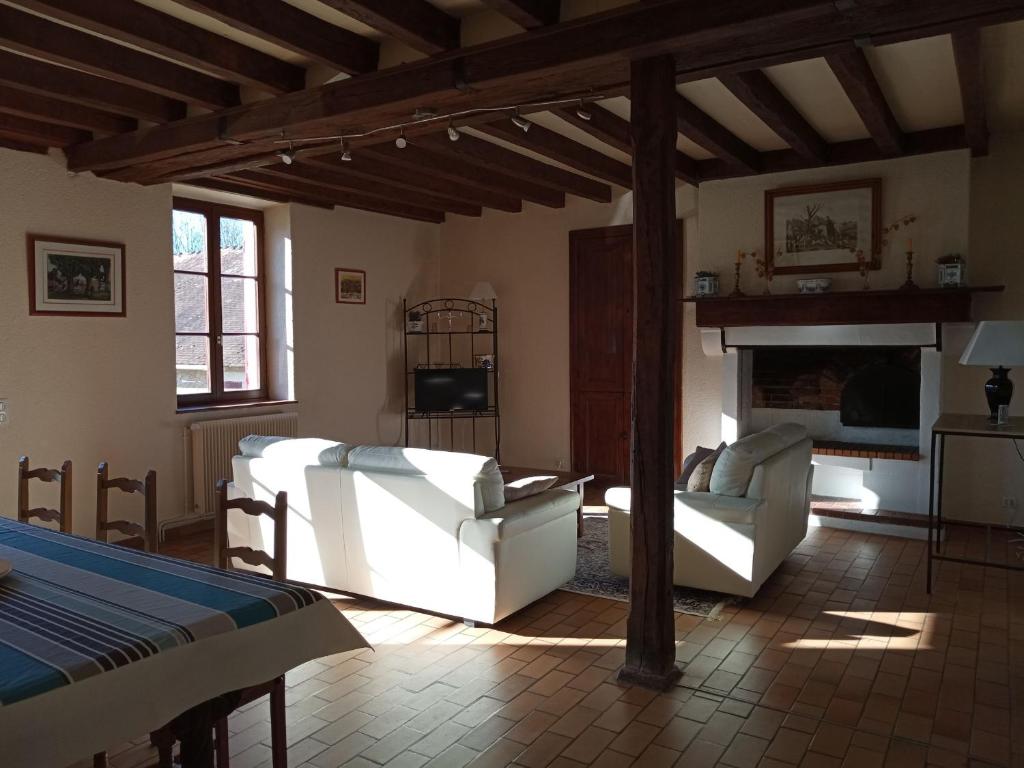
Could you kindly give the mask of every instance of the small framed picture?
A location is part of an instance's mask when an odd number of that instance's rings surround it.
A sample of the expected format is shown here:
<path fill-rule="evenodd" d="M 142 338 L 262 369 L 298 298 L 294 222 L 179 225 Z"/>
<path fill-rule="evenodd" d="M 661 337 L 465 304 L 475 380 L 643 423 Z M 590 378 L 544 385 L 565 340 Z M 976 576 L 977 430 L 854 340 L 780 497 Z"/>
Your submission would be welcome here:
<path fill-rule="evenodd" d="M 337 268 L 335 272 L 336 303 L 347 304 L 366 304 L 366 274 L 364 270 Z"/>
<path fill-rule="evenodd" d="M 126 316 L 125 248 L 123 244 L 86 240 L 73 240 L 62 237 L 29 234 L 27 238 L 30 315 L 111 316 Z"/>

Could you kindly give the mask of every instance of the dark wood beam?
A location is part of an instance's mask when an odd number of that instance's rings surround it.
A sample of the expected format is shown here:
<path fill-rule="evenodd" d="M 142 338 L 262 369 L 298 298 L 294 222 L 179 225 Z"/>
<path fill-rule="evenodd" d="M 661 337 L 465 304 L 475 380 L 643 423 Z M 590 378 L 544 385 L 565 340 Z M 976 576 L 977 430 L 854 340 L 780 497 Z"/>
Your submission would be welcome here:
<path fill-rule="evenodd" d="M 0 45 L 15 51 L 113 80 L 212 109 L 239 104 L 239 92 L 236 86 L 197 71 L 8 6 L 0 5 Z"/>
<path fill-rule="evenodd" d="M 675 189 L 672 166 L 676 143 L 677 98 L 672 57 L 663 56 L 631 62 L 631 81 L 634 190 L 633 258 L 634 262 L 633 358 L 630 521 L 631 551 L 630 605 L 627 620 L 625 661 L 618 675 L 620 681 L 658 690 L 668 690 L 682 674 L 675 662 L 675 619 L 673 599 L 674 493 L 674 413 L 678 400 L 676 377 L 664 373 L 678 368 L 681 339 L 680 294 L 682 266 L 676 244 Z"/>
<path fill-rule="evenodd" d="M 485 4 L 526 29 L 532 29 L 549 25 L 559 22 L 561 0 L 484 0 Z"/>
<path fill-rule="evenodd" d="M 100 34 L 201 70 L 230 81 L 244 84 L 274 93 L 283 93 L 300 90 L 305 87 L 305 74 L 303 69 L 139 3 L 133 2 L 96 2 L 92 0 L 9 0 L 20 6 L 96 34 Z"/>
<path fill-rule="evenodd" d="M 458 141 L 450 141 L 447 136 L 424 136 L 416 139 L 416 143 L 433 152 L 448 155 L 488 170 L 495 171 L 557 191 L 563 192 L 599 202 L 610 202 L 611 190 L 608 185 L 539 161 L 479 138 L 463 133 Z"/>
<path fill-rule="evenodd" d="M 274 44 L 327 66 L 352 75 L 373 71 L 377 68 L 379 47 L 377 43 L 340 27 L 328 23 L 281 0 L 261 0 L 257 3 L 250 0 L 176 0 L 180 4 L 209 16 L 260 39 Z"/>
<path fill-rule="evenodd" d="M 0 148 L 45 155 L 47 152 L 47 147 L 44 145 L 35 144 L 14 139 L 10 139 L 0 136 Z"/>
<path fill-rule="evenodd" d="M 589 104 L 587 108 L 590 115 L 590 120 L 581 118 L 574 107 L 559 109 L 557 115 L 602 142 L 629 155 L 632 151 L 629 122 L 597 104 Z M 695 185 L 700 182 L 696 172 L 696 161 L 682 152 L 676 151 L 673 166 L 676 177 L 691 184 Z"/>
<path fill-rule="evenodd" d="M 300 195 L 272 191 L 232 181 L 229 176 L 225 178 L 209 178 L 199 179 L 187 182 L 189 186 L 247 196 L 280 203 L 296 203 L 326 209 L 334 209 L 334 204 L 326 200 L 307 198 Z"/>
<path fill-rule="evenodd" d="M 756 173 L 758 169 L 758 154 L 756 150 L 741 140 L 683 96 L 677 95 L 676 105 L 678 132 L 684 136 L 716 156 L 741 168 L 750 173 Z"/>
<path fill-rule="evenodd" d="M 361 149 L 360 154 L 367 153 L 372 159 L 380 158 L 397 165 L 428 173 L 438 178 L 454 181 L 484 191 L 491 191 L 553 208 L 562 208 L 565 204 L 565 194 L 501 173 L 489 170 L 447 155 L 434 153 L 416 144 L 411 143 L 404 150 L 390 145 L 382 145 Z"/>
<path fill-rule="evenodd" d="M 628 189 L 632 186 L 632 174 L 630 166 L 547 128 L 534 123 L 528 132 L 524 132 L 504 117 L 492 123 L 476 126 L 477 130 L 542 155 L 579 171 L 602 179 Z"/>
<path fill-rule="evenodd" d="M 187 110 L 186 103 L 145 90 L 75 70 L 0 50 L 0 83 L 36 94 L 54 96 L 63 100 L 143 120 L 161 123 L 174 121 L 185 117 Z"/>
<path fill-rule="evenodd" d="M 903 153 L 904 135 L 887 101 L 862 49 L 850 47 L 847 51 L 826 56 L 826 61 L 840 83 L 871 136 L 885 156 L 892 157 Z"/>
<path fill-rule="evenodd" d="M 26 91 L 19 90 L 0 84 L 0 112 L 38 120 L 57 125 L 105 133 L 119 133 L 133 130 L 138 126 L 135 119 L 114 114 L 90 107 L 72 103 Z"/>
<path fill-rule="evenodd" d="M 343 167 L 330 167 L 303 162 L 297 162 L 291 166 L 281 165 L 261 168 L 259 172 L 279 177 L 286 180 L 299 180 L 317 184 L 344 192 L 359 194 L 385 201 L 393 201 L 436 210 L 468 216 L 480 216 L 482 212 L 480 206 L 424 192 L 412 192 L 392 185 L 382 180 L 348 174 Z"/>
<path fill-rule="evenodd" d="M 447 14 L 424 0 L 321 0 L 326 4 L 365 24 L 390 36 L 423 53 L 432 54 L 460 47 L 460 24 L 458 19 Z"/>
<path fill-rule="evenodd" d="M 697 3 L 692 0 L 664 0 L 628 5 L 620 9 L 462 50 L 456 55 L 434 57 L 370 75 L 334 82 L 297 94 L 288 94 L 235 109 L 188 119 L 177 124 L 94 141 L 74 149 L 70 159 L 72 170 L 93 170 L 130 165 L 242 141 L 271 143 L 284 132 L 293 137 L 332 135 L 399 123 L 425 104 L 440 110 L 492 108 L 554 98 L 577 98 L 610 92 L 628 80 L 626 69 L 630 57 L 674 52 L 678 81 L 806 59 L 848 47 L 852 38 L 868 34 L 879 44 L 945 33 L 966 26 L 1024 18 L 1024 6 L 1010 0 L 934 0 L 929 3 L 877 0 L 869 4 L 837 4 L 828 0 L 767 0 L 763 3 Z"/>
<path fill-rule="evenodd" d="M 65 147 L 88 140 L 91 136 L 90 132 L 59 125 L 55 125 L 19 116 L 7 114 L 0 112 L 0 134 L 7 138 L 31 144 L 37 144 L 50 147 Z"/>
<path fill-rule="evenodd" d="M 988 155 L 989 131 L 986 110 L 985 81 L 983 68 L 980 31 L 976 28 L 970 28 L 952 33 L 952 43 L 960 90 L 967 139 L 974 157 Z"/>
<path fill-rule="evenodd" d="M 342 191 L 321 185 L 297 180 L 287 180 L 259 171 L 241 171 L 223 178 L 256 189 L 287 194 L 294 194 L 311 199 L 319 199 L 341 206 L 434 223 L 442 223 L 445 217 L 443 212 L 403 203 L 386 201 L 376 198 Z"/>
<path fill-rule="evenodd" d="M 827 153 L 826 143 L 812 126 L 777 88 L 762 70 L 754 70 L 746 72 L 723 75 L 720 80 L 726 88 L 796 152 L 809 160 L 824 162 Z"/>

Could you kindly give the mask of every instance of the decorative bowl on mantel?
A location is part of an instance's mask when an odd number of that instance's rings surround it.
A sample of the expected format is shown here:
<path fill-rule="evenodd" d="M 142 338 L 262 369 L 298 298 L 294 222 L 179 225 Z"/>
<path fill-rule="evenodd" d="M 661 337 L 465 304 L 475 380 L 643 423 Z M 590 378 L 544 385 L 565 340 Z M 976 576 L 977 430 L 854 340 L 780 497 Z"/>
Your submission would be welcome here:
<path fill-rule="evenodd" d="M 832 278 L 809 278 L 805 279 L 797 279 L 798 292 L 802 294 L 815 294 L 828 292 L 831 288 Z"/>

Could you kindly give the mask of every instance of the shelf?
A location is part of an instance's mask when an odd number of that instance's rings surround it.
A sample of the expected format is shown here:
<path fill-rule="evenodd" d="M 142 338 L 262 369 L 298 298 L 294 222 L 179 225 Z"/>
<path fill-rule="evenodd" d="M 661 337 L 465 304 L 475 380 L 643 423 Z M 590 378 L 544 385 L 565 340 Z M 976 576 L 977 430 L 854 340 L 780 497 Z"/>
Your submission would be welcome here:
<path fill-rule="evenodd" d="M 407 375 L 415 374 L 419 370 L 433 370 L 431 371 L 445 370 L 445 368 L 421 368 L 407 371 Z M 485 370 L 489 374 L 494 374 L 497 372 L 495 368 L 488 369 L 476 368 L 472 368 L 472 370 Z"/>
<path fill-rule="evenodd" d="M 410 408 L 407 412 L 407 419 L 446 419 L 495 418 L 499 416 L 498 410 L 491 409 L 484 411 L 469 411 L 465 410 L 451 411 L 418 411 Z"/>
<path fill-rule="evenodd" d="M 865 444 L 835 441 L 824 441 L 814 440 L 812 452 L 816 455 L 837 457 L 910 461 L 918 462 L 921 458 L 918 446 Z"/>
<path fill-rule="evenodd" d="M 767 326 L 884 324 L 970 322 L 972 294 L 1002 292 L 1004 285 L 944 289 L 888 290 L 861 290 L 839 291 L 814 294 L 786 294 L 708 297 L 687 297 L 682 301 L 696 305 L 696 326 L 713 328 Z"/>
<path fill-rule="evenodd" d="M 484 335 L 493 336 L 493 331 L 456 331 L 452 331 L 406 332 L 406 336 L 438 336 L 461 335 Z"/>

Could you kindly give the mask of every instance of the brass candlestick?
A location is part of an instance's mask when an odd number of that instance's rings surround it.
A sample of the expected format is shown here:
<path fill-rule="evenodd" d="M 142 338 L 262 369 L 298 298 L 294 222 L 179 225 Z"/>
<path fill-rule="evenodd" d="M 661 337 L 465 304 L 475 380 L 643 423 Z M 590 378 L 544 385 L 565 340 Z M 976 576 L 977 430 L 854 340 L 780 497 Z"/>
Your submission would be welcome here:
<path fill-rule="evenodd" d="M 913 261 L 914 253 L 911 249 L 906 252 L 906 281 L 901 287 L 902 290 L 915 290 L 919 288 L 913 280 Z"/>
<path fill-rule="evenodd" d="M 734 288 L 730 295 L 732 297 L 741 297 L 746 295 L 740 288 L 740 278 L 742 262 L 746 255 L 744 252 L 738 252 L 735 265 Z"/>

